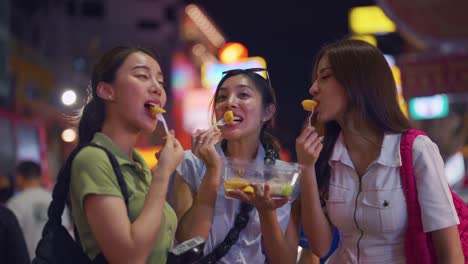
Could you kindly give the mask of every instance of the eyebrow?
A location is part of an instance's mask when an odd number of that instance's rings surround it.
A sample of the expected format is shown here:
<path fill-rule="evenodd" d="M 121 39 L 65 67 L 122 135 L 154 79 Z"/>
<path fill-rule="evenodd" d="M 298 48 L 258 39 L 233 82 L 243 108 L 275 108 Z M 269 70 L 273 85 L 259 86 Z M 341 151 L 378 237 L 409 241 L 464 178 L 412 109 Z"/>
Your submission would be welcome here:
<path fill-rule="evenodd" d="M 150 67 L 149 67 L 145 65 L 137 65 L 131 68 L 132 72 L 133 70 L 142 69 L 149 71 L 147 72 L 151 72 L 151 71 Z M 159 76 L 163 76 L 162 71 L 161 73 L 160 71 L 156 73 L 158 77 Z"/>
<path fill-rule="evenodd" d="M 319 73 L 321 73 L 326 70 L 328 69 L 332 69 L 332 67 L 330 66 L 326 66 L 324 67 L 320 69 L 319 68 Z"/>
<path fill-rule="evenodd" d="M 248 85 L 244 84 L 239 84 L 234 87 L 235 88 L 248 88 L 254 90 L 256 89 Z M 225 90 L 229 89 L 227 87 L 223 86 L 221 87 L 220 87 L 219 91 Z"/>

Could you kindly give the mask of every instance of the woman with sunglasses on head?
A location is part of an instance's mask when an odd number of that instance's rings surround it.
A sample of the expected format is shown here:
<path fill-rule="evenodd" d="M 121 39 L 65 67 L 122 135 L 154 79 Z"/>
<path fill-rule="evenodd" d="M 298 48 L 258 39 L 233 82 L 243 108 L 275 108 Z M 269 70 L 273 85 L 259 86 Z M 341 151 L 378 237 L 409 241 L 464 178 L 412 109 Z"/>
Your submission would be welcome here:
<path fill-rule="evenodd" d="M 234 116 L 234 123 L 219 126 L 219 130 L 197 131 L 193 134 L 193 143 L 191 151 L 186 151 L 182 162 L 177 169 L 174 185 L 174 204 L 179 223 L 176 235 L 176 240 L 182 242 L 196 236 L 201 236 L 207 240 L 204 250 L 205 256 L 201 263 L 264 263 L 266 259 L 264 252 L 258 211 L 236 199 L 226 199 L 223 187 L 222 171 L 224 159 L 254 160 L 258 164 L 263 164 L 266 158 L 275 159 L 278 155 L 278 145 L 275 140 L 268 132 L 272 125 L 276 110 L 276 101 L 274 92 L 268 81 L 260 75 L 266 69 L 237 69 L 225 72 L 216 89 L 213 102 L 213 113 L 217 120 L 222 119 L 226 111 L 232 111 Z M 278 202 L 286 205 L 277 210 L 281 230 L 284 232 L 289 221 L 291 204 L 286 198 Z"/>
<path fill-rule="evenodd" d="M 175 213 L 166 201 L 166 195 L 170 177 L 183 156 L 183 149 L 171 130 L 166 136 L 164 145 L 160 153 L 156 168 L 150 169 L 141 155 L 134 150 L 138 139 L 143 132 L 154 132 L 158 121 L 150 106 L 160 108 L 164 107 L 166 100 L 162 71 L 159 63 L 151 52 L 140 48 L 126 47 L 116 47 L 105 53 L 94 66 L 90 86 L 91 98 L 84 108 L 79 125 L 79 146 L 85 145 L 74 158 L 71 167 L 70 199 L 73 219 L 84 251 L 92 260 L 101 255 L 110 263 L 166 263 L 167 253 L 172 244 L 177 223 Z M 114 166 L 119 167 L 128 191 L 128 208 Z M 114 155 L 116 163 L 112 162 L 103 150 L 93 146 L 88 146 L 90 142 L 103 147 Z"/>

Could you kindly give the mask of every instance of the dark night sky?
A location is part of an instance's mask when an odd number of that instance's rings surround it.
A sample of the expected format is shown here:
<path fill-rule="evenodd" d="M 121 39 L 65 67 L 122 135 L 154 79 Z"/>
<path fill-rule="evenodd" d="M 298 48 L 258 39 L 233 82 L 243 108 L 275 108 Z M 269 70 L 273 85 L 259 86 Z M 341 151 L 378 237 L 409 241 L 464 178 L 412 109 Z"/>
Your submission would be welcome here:
<path fill-rule="evenodd" d="M 194 2 L 203 7 L 208 14 L 220 28 L 229 41 L 241 42 L 249 49 L 249 56 L 261 56 L 266 59 L 272 84 L 276 91 L 279 104 L 279 112 L 277 118 L 276 133 L 285 148 L 292 149 L 294 145 L 294 141 L 299 132 L 302 123 L 306 115 L 299 103 L 304 99 L 309 98 L 308 92 L 311 82 L 311 74 L 314 55 L 323 44 L 342 38 L 348 34 L 348 11 L 352 6 L 373 5 L 374 1 L 368 0 L 350 1 L 337 0 L 317 1 L 309 0 L 297 1 L 293 0 L 289 1 L 241 0 L 222 1 L 216 0 L 199 0 Z"/>

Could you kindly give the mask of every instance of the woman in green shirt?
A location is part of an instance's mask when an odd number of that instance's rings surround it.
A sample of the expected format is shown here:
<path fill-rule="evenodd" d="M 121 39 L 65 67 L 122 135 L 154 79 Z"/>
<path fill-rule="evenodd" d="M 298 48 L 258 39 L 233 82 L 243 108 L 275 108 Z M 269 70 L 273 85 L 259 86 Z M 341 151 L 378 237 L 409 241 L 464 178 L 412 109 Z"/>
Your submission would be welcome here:
<path fill-rule="evenodd" d="M 92 260 L 101 252 L 109 263 L 165 263 L 168 249 L 172 246 L 177 220 L 174 211 L 165 201 L 169 179 L 183 155 L 182 147 L 172 131 L 167 135 L 165 145 L 160 153 L 158 165 L 151 170 L 140 155 L 134 149 L 141 132 L 154 132 L 158 121 L 155 114 L 151 111 L 151 107 L 164 107 L 166 100 L 162 72 L 159 64 L 153 54 L 140 48 L 117 47 L 104 54 L 94 67 L 90 86 L 91 98 L 84 108 L 79 125 L 79 144 L 95 143 L 108 149 L 116 158 L 128 189 L 129 197 L 128 212 L 115 174 L 109 159 L 103 150 L 90 146 L 83 148 L 72 162 L 70 195 L 72 214 L 84 250 Z"/>

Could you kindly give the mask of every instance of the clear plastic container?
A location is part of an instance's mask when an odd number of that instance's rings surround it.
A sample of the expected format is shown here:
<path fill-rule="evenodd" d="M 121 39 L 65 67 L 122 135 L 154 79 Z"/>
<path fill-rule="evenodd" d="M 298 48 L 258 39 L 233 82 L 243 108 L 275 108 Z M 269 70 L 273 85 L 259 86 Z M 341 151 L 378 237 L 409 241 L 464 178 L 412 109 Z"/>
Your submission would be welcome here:
<path fill-rule="evenodd" d="M 291 195 L 300 173 L 300 168 L 298 163 L 292 163 L 281 161 L 276 161 L 275 164 L 270 164 L 256 163 L 253 161 L 227 160 L 224 163 L 223 175 L 224 183 L 224 190 L 225 194 L 230 191 L 236 190 L 240 190 L 250 195 L 255 195 L 253 185 L 257 186 L 260 192 L 263 192 L 265 184 L 269 184 L 270 196 L 273 198 L 287 197 Z"/>

